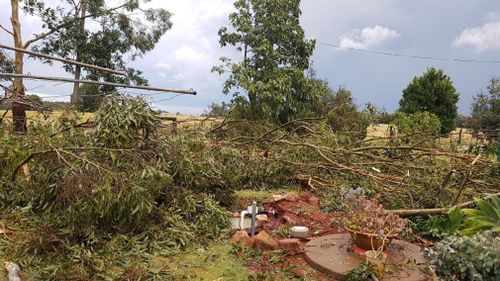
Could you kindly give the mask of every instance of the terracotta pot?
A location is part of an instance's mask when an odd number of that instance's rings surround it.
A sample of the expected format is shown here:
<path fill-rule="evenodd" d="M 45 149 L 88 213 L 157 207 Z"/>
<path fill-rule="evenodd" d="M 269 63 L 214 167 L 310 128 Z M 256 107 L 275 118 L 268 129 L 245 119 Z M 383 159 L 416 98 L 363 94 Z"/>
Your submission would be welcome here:
<path fill-rule="evenodd" d="M 359 232 L 354 231 L 347 229 L 351 235 L 352 238 L 356 246 L 364 250 L 378 250 L 384 243 L 382 238 L 381 240 L 377 234 L 371 234 Z M 392 239 L 396 238 L 398 235 L 393 235 L 389 237 L 388 236 L 385 242 L 384 249 L 384 251 L 387 247 L 392 241 Z"/>

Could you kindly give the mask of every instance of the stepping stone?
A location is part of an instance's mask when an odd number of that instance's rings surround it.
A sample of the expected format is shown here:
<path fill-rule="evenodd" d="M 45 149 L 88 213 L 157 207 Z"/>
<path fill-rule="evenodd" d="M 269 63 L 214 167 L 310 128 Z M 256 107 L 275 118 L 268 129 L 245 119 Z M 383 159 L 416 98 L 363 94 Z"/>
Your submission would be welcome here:
<path fill-rule="evenodd" d="M 334 234 L 321 237 L 315 238 L 306 244 L 305 255 L 306 260 L 315 268 L 330 275 L 341 281 L 345 279 L 345 275 L 365 261 L 365 257 L 355 253 L 351 242 L 351 238 L 350 234 Z M 419 246 L 400 240 L 393 240 L 387 249 L 388 263 L 385 268 L 385 274 L 381 280 L 384 281 L 422 281 L 433 280 L 432 276 L 428 274 L 428 266 L 427 261 Z"/>

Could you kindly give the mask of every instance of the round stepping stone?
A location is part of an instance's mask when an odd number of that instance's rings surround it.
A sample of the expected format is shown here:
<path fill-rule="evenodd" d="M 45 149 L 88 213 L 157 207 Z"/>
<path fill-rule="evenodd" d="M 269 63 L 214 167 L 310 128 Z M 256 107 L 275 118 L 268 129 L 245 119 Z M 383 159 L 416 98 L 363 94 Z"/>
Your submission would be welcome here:
<path fill-rule="evenodd" d="M 355 253 L 351 241 L 351 236 L 348 234 L 334 234 L 321 237 L 315 238 L 306 244 L 305 255 L 306 260 L 314 267 L 319 270 L 332 275 L 339 280 L 345 280 L 346 273 L 348 273 L 365 261 L 365 257 Z M 384 281 L 423 281 L 432 280 L 432 276 L 428 275 L 428 264 L 419 246 L 400 240 L 393 240 L 386 252 L 388 256 L 388 260 L 385 269 L 385 274 L 381 280 Z"/>

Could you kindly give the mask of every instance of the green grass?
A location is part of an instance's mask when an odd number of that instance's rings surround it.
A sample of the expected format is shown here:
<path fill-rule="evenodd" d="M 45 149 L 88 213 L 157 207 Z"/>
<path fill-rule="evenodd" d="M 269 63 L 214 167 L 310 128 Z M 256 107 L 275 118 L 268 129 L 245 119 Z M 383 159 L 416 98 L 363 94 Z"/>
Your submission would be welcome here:
<path fill-rule="evenodd" d="M 233 253 L 233 246 L 228 244 L 220 244 L 216 243 L 206 249 L 200 248 L 177 256 L 169 261 L 168 271 L 173 280 L 204 280 L 208 281 L 223 280 L 239 281 L 248 280 L 251 272 L 244 265 L 244 261 L 236 257 Z"/>

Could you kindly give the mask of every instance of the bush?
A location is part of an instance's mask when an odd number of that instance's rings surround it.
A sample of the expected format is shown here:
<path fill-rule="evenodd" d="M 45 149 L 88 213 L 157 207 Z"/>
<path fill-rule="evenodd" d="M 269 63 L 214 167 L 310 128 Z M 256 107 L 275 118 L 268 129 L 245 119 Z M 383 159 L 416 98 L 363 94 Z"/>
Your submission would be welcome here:
<path fill-rule="evenodd" d="M 398 128 L 398 133 L 403 136 L 401 138 L 402 142 L 407 144 L 411 142 L 417 135 L 419 140 L 423 140 L 427 137 L 428 138 L 435 138 L 439 137 L 439 133 L 441 128 L 441 124 L 438 117 L 428 112 L 419 112 L 411 114 L 407 114 L 402 112 L 396 112 L 394 118 L 394 120 L 390 123 Z"/>
<path fill-rule="evenodd" d="M 450 77 L 444 74 L 443 70 L 439 70 L 435 68 L 429 68 L 423 76 L 415 77 L 411 83 L 403 91 L 403 96 L 400 102 L 400 111 L 410 114 L 426 111 L 437 115 L 441 123 L 441 133 L 446 134 L 451 132 L 455 127 L 455 119 L 457 116 L 457 103 L 459 99 L 459 95 L 454 87 Z"/>
<path fill-rule="evenodd" d="M 430 262 L 435 268 L 437 273 L 441 276 L 448 278 L 453 278 L 463 281 L 495 281 L 500 280 L 500 267 L 497 266 L 500 264 L 500 238 L 489 237 L 478 234 L 472 237 L 467 237 L 451 236 L 438 243 L 432 249 L 425 251 L 428 257 Z"/>

